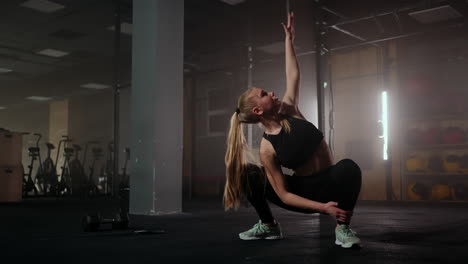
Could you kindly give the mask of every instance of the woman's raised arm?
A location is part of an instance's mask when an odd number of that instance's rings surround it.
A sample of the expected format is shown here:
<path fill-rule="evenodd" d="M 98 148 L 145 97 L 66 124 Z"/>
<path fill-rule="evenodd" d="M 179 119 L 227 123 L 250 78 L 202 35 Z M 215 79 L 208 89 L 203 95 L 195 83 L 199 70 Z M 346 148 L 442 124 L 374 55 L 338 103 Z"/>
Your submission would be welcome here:
<path fill-rule="evenodd" d="M 298 96 L 299 90 L 300 74 L 299 67 L 296 56 L 294 46 L 295 30 L 294 15 L 293 11 L 288 14 L 287 26 L 283 22 L 282 24 L 285 34 L 285 54 L 286 76 L 286 91 L 282 102 L 295 107 L 298 103 Z"/>

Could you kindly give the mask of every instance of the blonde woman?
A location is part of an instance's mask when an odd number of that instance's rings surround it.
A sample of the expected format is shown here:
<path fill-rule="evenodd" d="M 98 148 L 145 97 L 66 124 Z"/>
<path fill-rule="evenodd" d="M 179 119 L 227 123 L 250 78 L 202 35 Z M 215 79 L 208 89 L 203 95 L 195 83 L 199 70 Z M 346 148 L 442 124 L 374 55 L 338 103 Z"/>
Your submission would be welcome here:
<path fill-rule="evenodd" d="M 348 159 L 342 160 L 334 165 L 322 132 L 304 118 L 298 107 L 300 74 L 294 48 L 294 13 L 288 14 L 287 25 L 282 24 L 285 34 L 286 90 L 284 97 L 281 101 L 272 93 L 259 88 L 250 88 L 240 96 L 236 111 L 232 116 L 225 159 L 226 167 L 226 182 L 223 201 L 225 209 L 238 208 L 242 197 L 246 197 L 255 209 L 261 220 L 253 228 L 239 234 L 241 240 L 270 239 L 282 239 L 283 237 L 279 223 L 274 218 L 269 207 L 267 200 L 287 210 L 305 213 L 323 213 L 334 217 L 338 223 L 335 229 L 336 244 L 346 248 L 360 244 L 360 240 L 349 226 L 354 208 L 361 188 L 361 170 L 356 163 Z M 265 129 L 260 145 L 260 156 L 261 166 L 251 165 L 247 159 L 248 150 L 243 132 L 243 124 L 261 123 Z M 293 176 L 283 175 L 281 165 L 295 171 Z"/>

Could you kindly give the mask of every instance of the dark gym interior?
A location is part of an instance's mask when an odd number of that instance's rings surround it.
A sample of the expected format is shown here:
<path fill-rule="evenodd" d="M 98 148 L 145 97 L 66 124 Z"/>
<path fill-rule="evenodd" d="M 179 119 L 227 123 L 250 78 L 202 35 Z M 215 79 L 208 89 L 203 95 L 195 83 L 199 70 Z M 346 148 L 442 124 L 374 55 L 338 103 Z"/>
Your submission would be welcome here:
<path fill-rule="evenodd" d="M 468 257 L 468 105 L 468 25 L 468 0 L 137 0 L 3 0 L 0 4 L 0 234 L 0 262 L 125 263 L 131 262 L 188 263 L 461 263 Z M 223 195 L 226 179 L 224 158 L 230 118 L 236 108 L 237 99 L 248 87 L 261 87 L 282 97 L 286 82 L 283 22 L 287 19 L 288 10 L 294 11 L 296 31 L 295 46 L 301 73 L 299 106 L 303 115 L 323 132 L 335 161 L 352 158 L 362 169 L 362 186 L 351 225 L 363 242 L 360 248 L 344 249 L 334 244 L 334 219 L 327 215 L 294 213 L 272 205 L 272 211 L 281 224 L 285 239 L 276 241 L 242 241 L 237 235 L 260 220 L 246 200 L 238 210 L 223 210 Z M 263 131 L 258 125 L 248 125 L 245 132 L 249 145 L 257 155 Z"/>

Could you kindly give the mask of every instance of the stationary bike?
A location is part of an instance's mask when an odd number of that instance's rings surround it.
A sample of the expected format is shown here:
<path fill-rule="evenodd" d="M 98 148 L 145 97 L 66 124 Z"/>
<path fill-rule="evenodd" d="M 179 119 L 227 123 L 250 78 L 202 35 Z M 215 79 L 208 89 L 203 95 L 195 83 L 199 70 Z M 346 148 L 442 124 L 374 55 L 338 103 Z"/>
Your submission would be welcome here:
<path fill-rule="evenodd" d="M 29 192 L 34 191 L 34 196 L 38 196 L 38 194 L 44 190 L 44 180 L 42 167 L 42 163 L 41 159 L 40 154 L 39 142 L 42 137 L 42 135 L 38 133 L 33 133 L 34 136 L 38 137 L 36 141 L 36 146 L 28 148 L 29 157 L 31 157 L 31 162 L 28 168 L 28 173 L 23 175 L 23 195 L 24 197 L 28 196 Z M 36 176 L 33 180 L 32 173 L 34 169 L 34 164 L 37 159 L 39 163 L 39 167 L 37 171 Z"/>
<path fill-rule="evenodd" d="M 87 192 L 89 196 L 95 196 L 99 194 L 100 193 L 100 189 L 96 182 L 94 178 L 95 166 L 96 164 L 103 155 L 103 151 L 102 148 L 94 148 L 92 149 L 93 155 L 93 160 L 90 167 L 89 168 L 88 185 L 88 190 Z"/>
<path fill-rule="evenodd" d="M 71 181 L 72 193 L 75 195 L 84 195 L 85 193 L 87 183 L 86 179 L 87 179 L 85 172 L 80 160 L 79 159 L 81 148 L 79 145 L 75 144 L 73 145 L 73 149 L 74 155 L 75 153 L 74 159 L 69 162 L 69 169 Z"/>
<path fill-rule="evenodd" d="M 24 174 L 23 175 L 23 186 L 22 190 L 23 194 L 23 197 L 27 197 L 30 192 L 34 190 L 34 195 L 38 195 L 38 190 L 36 186 L 32 177 L 32 174 L 34 166 L 35 161 L 38 159 L 39 154 L 38 154 L 40 150 L 36 147 L 29 147 L 28 150 L 29 156 L 31 159 L 30 165 L 28 165 L 28 172 Z"/>
<path fill-rule="evenodd" d="M 48 150 L 46 159 L 43 161 L 42 166 L 42 174 L 44 178 L 44 195 L 55 194 L 53 191 L 54 186 L 58 186 L 58 178 L 56 170 L 56 166 L 53 161 L 51 157 L 51 151 L 56 148 L 55 147 L 54 145 L 50 143 L 46 143 L 47 148 Z"/>
<path fill-rule="evenodd" d="M 55 167 L 56 168 L 58 164 L 58 159 L 60 152 L 61 145 L 64 144 L 64 156 L 65 158 L 62 166 L 61 167 L 62 171 L 60 175 L 61 176 L 57 175 L 58 179 L 57 180 L 57 186 L 54 186 L 53 191 L 57 196 L 61 196 L 70 195 L 72 191 L 71 188 L 71 178 L 69 164 L 71 158 L 74 150 L 71 148 L 67 148 L 66 145 L 67 143 L 73 141 L 67 136 L 61 136 L 65 139 L 59 140 L 59 146 L 57 150 L 57 153 Z"/>
<path fill-rule="evenodd" d="M 114 151 L 113 142 L 111 141 L 108 145 L 108 149 L 106 162 L 104 167 L 102 167 L 101 176 L 102 181 L 99 182 L 103 185 L 104 192 L 106 195 L 114 193 L 113 192 L 113 187 L 114 177 L 113 172 L 114 158 Z"/>
<path fill-rule="evenodd" d="M 102 157 L 102 150 L 101 148 L 94 148 L 92 149 L 93 155 L 93 160 L 91 165 L 89 168 L 89 174 L 86 180 L 85 195 L 88 196 L 94 196 L 98 194 L 99 193 L 99 189 L 95 182 L 93 178 L 94 174 L 94 169 L 96 161 L 98 160 L 101 155 Z M 88 147 L 90 145 L 98 144 L 101 142 L 97 141 L 88 141 L 85 145 L 84 153 L 83 155 L 82 162 L 82 166 L 85 170 L 86 166 Z M 98 149 L 99 154 L 98 152 L 96 155 L 96 149 Z"/>

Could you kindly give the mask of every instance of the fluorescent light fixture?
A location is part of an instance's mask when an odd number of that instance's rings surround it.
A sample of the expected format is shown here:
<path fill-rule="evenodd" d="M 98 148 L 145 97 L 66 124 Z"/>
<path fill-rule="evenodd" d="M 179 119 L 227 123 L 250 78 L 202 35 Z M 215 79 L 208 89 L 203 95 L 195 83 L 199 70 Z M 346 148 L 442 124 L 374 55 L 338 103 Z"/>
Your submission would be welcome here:
<path fill-rule="evenodd" d="M 51 97 L 35 96 L 28 96 L 30 97 L 26 97 L 26 99 L 36 101 L 48 101 L 52 99 Z"/>
<path fill-rule="evenodd" d="M 0 68 L 0 73 L 7 73 L 13 71 L 10 69 L 4 68 Z"/>
<path fill-rule="evenodd" d="M 123 22 L 120 26 L 121 33 L 125 34 L 132 35 L 133 29 L 133 25 L 129 23 Z M 115 30 L 115 26 L 111 26 L 106 29 L 114 31 Z"/>
<path fill-rule="evenodd" d="M 378 137 L 383 138 L 383 160 L 388 160 L 388 105 L 387 92 L 383 90 L 381 99 L 382 101 L 382 113 L 381 120 L 378 121 L 382 124 L 383 132 L 383 134 Z"/>
<path fill-rule="evenodd" d="M 110 87 L 111 86 L 97 83 L 88 83 L 86 84 L 80 85 L 80 87 L 84 88 L 100 90 L 101 89 L 106 89 Z"/>
<path fill-rule="evenodd" d="M 42 12 L 47 13 L 51 13 L 64 8 L 64 6 L 50 1 L 42 0 L 30 0 L 24 2 L 19 6 L 21 6 L 33 9 Z"/>
<path fill-rule="evenodd" d="M 45 49 L 38 52 L 36 53 L 39 54 L 44 55 L 52 57 L 56 57 L 56 58 L 65 56 L 69 54 L 68 52 L 60 51 L 61 50 L 49 49 Z"/>
<path fill-rule="evenodd" d="M 3 106 L 0 106 L 0 110 L 3 110 L 7 108 Z"/>

